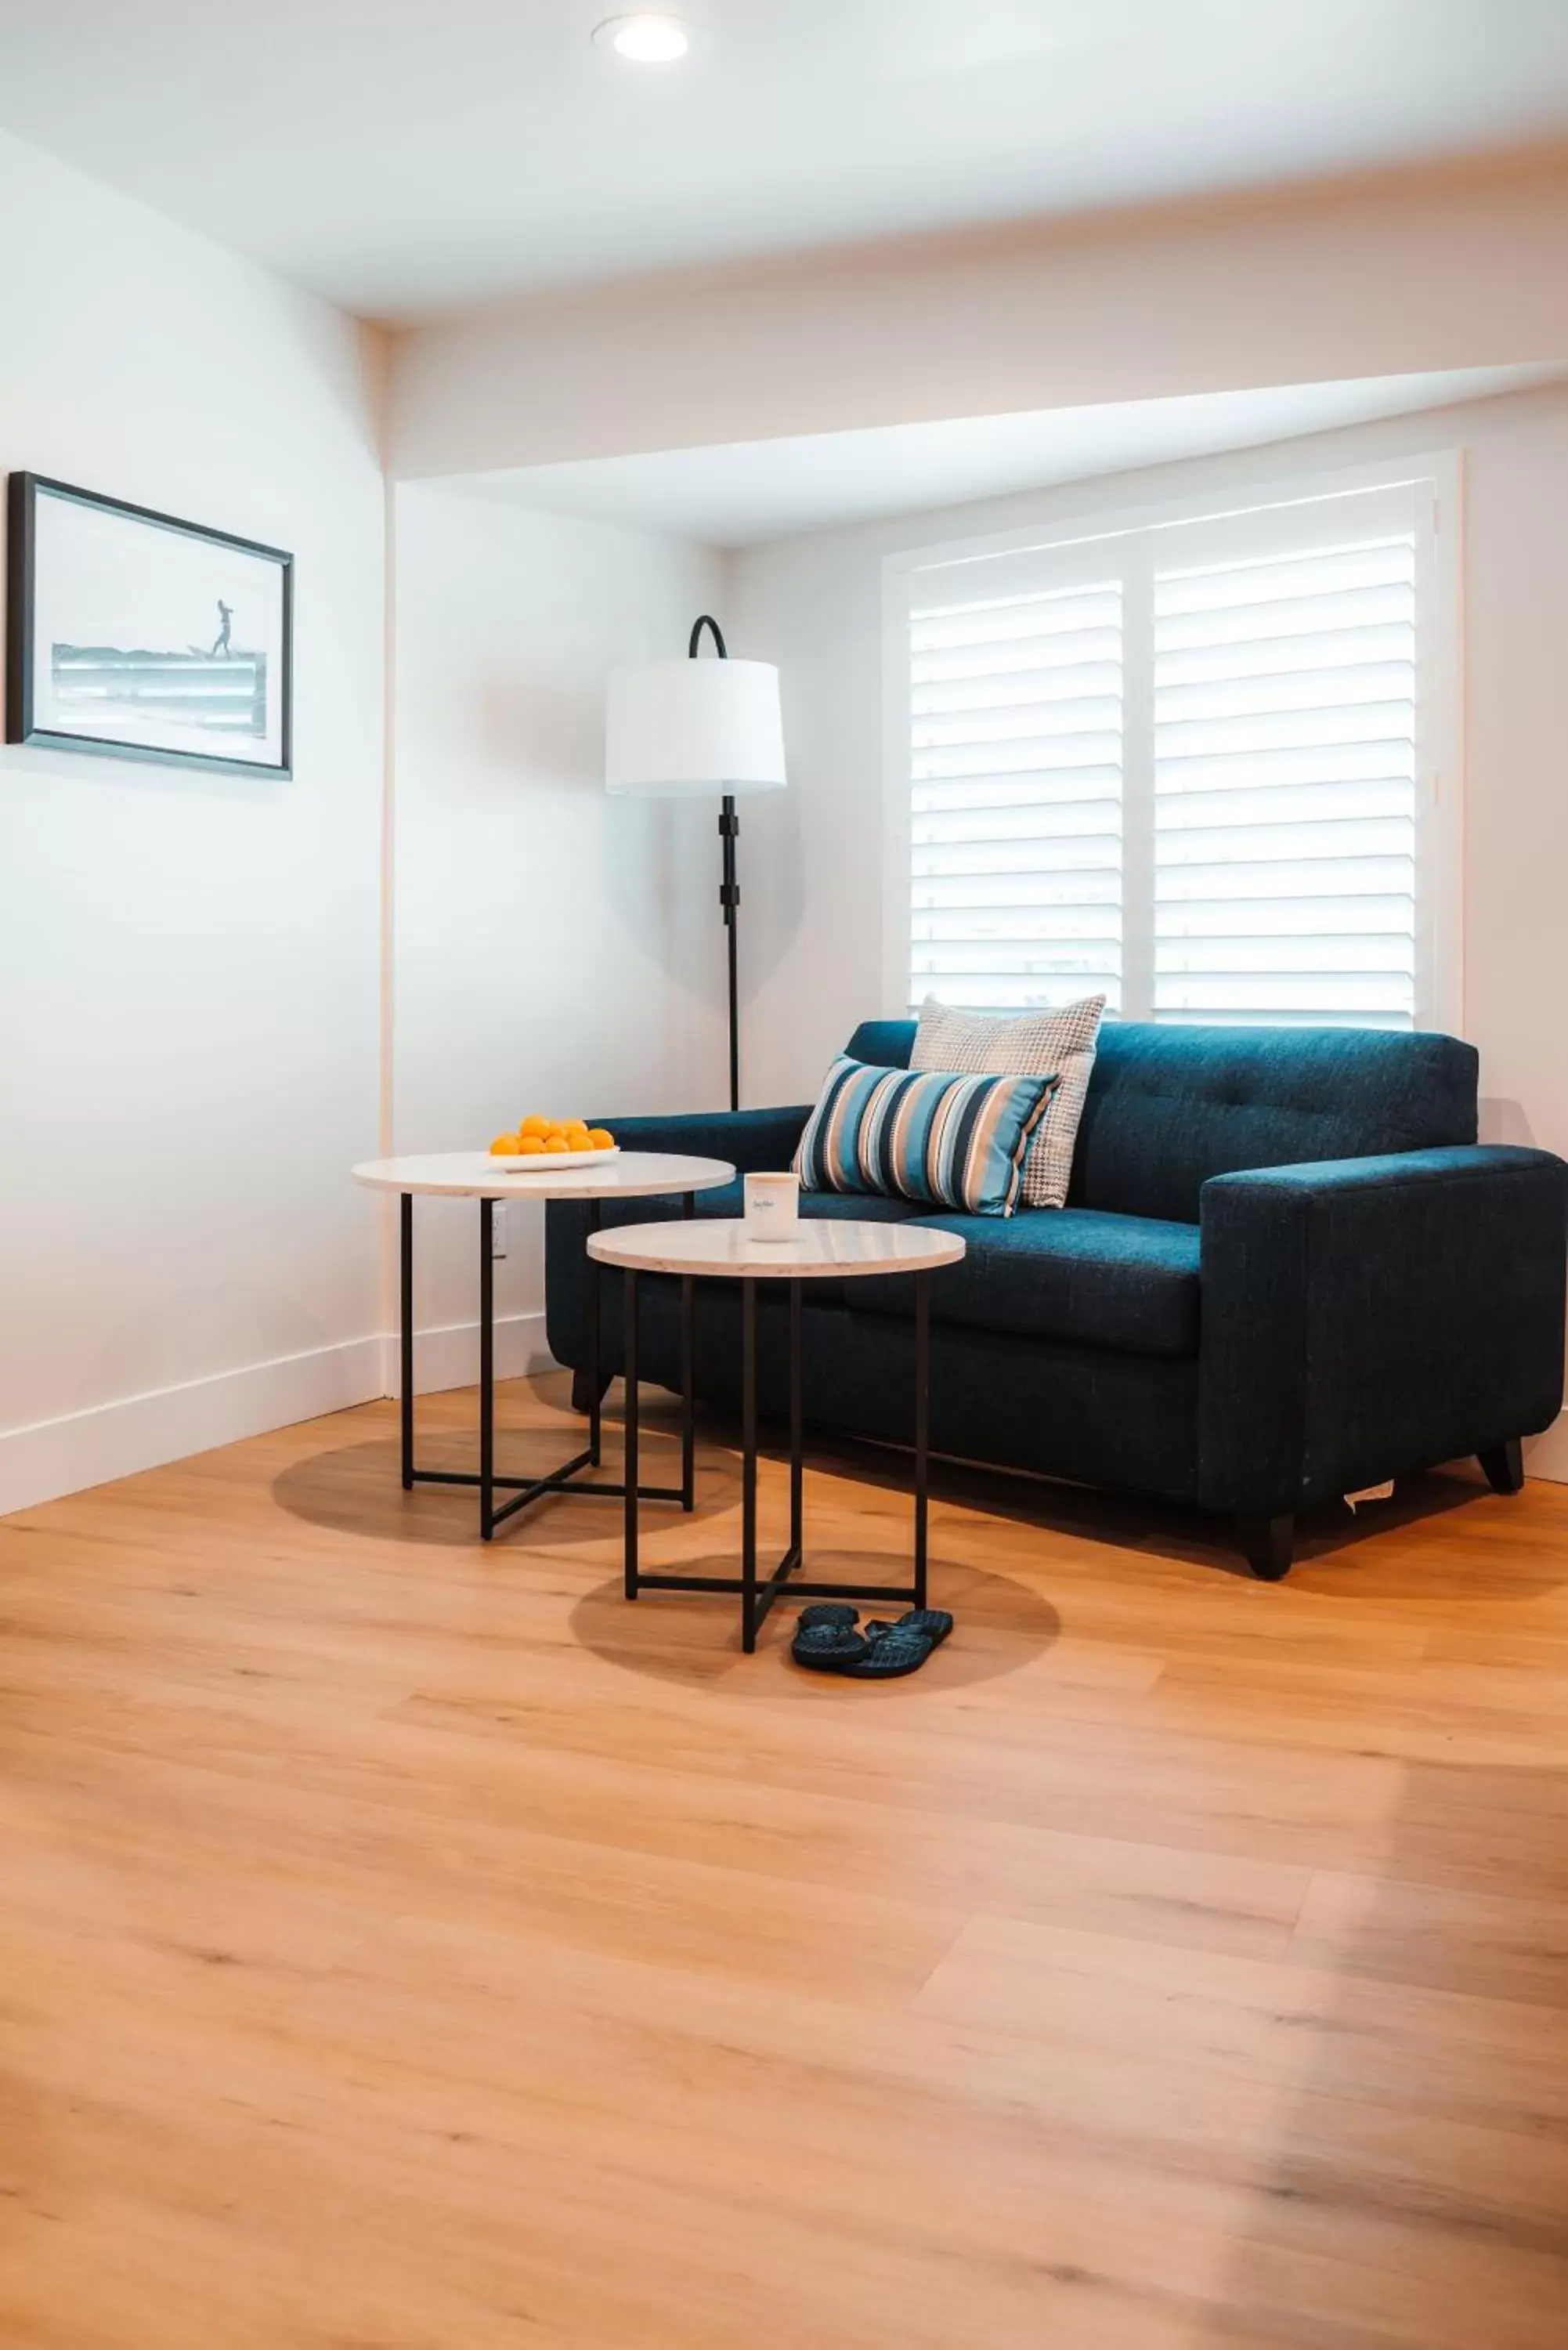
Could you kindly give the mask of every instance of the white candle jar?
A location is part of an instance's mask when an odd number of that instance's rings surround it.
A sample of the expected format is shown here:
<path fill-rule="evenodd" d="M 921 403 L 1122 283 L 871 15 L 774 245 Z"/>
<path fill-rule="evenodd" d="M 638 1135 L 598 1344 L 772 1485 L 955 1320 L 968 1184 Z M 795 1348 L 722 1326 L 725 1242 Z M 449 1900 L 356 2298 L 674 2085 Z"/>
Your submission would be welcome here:
<path fill-rule="evenodd" d="M 745 1174 L 743 1222 L 750 1240 L 789 1240 L 799 1228 L 799 1178 L 793 1172 Z"/>

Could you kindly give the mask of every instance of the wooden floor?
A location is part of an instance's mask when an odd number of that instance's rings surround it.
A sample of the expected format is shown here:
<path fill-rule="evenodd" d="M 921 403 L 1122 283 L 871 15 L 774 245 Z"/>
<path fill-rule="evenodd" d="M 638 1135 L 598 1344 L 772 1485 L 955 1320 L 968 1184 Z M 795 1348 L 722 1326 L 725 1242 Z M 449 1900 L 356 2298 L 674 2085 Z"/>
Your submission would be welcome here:
<path fill-rule="evenodd" d="M 5 2350 L 1556 2350 L 1568 2342 L 1568 1490 L 1538 1483 L 1510 1503 L 1451 1476 L 1315 1534 L 1285 1586 L 1252 1584 L 1191 1516 L 952 1471 L 938 1482 L 933 1583 L 959 1629 L 919 1678 L 879 1690 L 812 1679 L 788 1663 L 786 1618 L 742 1659 L 731 1602 L 618 1597 L 616 1508 L 551 1504 L 487 1553 L 472 1537 L 472 1496 L 398 1487 L 393 1406 L 374 1406 L 214 1453 L 0 1523 L 0 2342 Z M 895 1466 L 846 1452 L 816 1456 L 806 1500 L 818 1559 L 892 1553 L 908 1527 Z M 722 1428 L 705 1430 L 700 1513 L 662 1517 L 649 1558 L 720 1561 L 736 1536 L 737 1469 Z M 569 1435 L 561 1383 L 504 1389 L 511 1458 L 542 1467 Z M 433 1452 L 455 1460 L 471 1397 L 423 1405 Z"/>

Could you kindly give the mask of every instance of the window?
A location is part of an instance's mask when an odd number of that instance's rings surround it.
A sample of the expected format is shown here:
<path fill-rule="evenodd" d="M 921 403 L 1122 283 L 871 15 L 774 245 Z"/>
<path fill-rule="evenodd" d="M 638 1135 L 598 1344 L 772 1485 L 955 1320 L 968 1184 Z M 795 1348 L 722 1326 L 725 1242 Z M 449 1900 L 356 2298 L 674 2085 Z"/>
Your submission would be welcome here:
<path fill-rule="evenodd" d="M 1436 480 L 1272 498 L 1237 513 L 1104 526 L 1066 543 L 933 551 L 889 565 L 889 828 L 897 851 L 888 951 L 895 997 L 1009 1010 L 1054 1005 L 1102 989 L 1123 1015 L 1176 1022 L 1292 1021 L 1397 1027 L 1457 1022 L 1451 838 L 1458 817 L 1450 711 L 1456 583 L 1438 594 Z"/>

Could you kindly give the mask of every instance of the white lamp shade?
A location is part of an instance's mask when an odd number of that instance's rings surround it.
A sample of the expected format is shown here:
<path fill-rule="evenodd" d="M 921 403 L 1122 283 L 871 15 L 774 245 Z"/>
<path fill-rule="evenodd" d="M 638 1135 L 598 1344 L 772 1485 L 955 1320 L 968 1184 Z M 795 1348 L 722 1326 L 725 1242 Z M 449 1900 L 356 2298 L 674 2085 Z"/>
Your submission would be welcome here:
<path fill-rule="evenodd" d="M 767 662 L 703 657 L 623 668 L 610 676 L 607 709 L 606 788 L 612 793 L 663 796 L 745 794 L 782 788 L 786 782 L 777 668 Z"/>

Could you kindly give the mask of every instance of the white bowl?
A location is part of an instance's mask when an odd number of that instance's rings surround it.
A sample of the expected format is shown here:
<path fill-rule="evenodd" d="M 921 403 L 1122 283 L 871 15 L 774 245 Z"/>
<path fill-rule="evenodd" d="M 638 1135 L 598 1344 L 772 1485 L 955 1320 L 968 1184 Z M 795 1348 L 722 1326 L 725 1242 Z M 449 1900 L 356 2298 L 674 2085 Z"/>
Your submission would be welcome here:
<path fill-rule="evenodd" d="M 489 1154 L 493 1167 L 510 1174 L 553 1174 L 563 1170 L 601 1164 L 621 1154 L 618 1145 L 603 1148 L 562 1153 L 543 1152 L 514 1157 Z"/>

